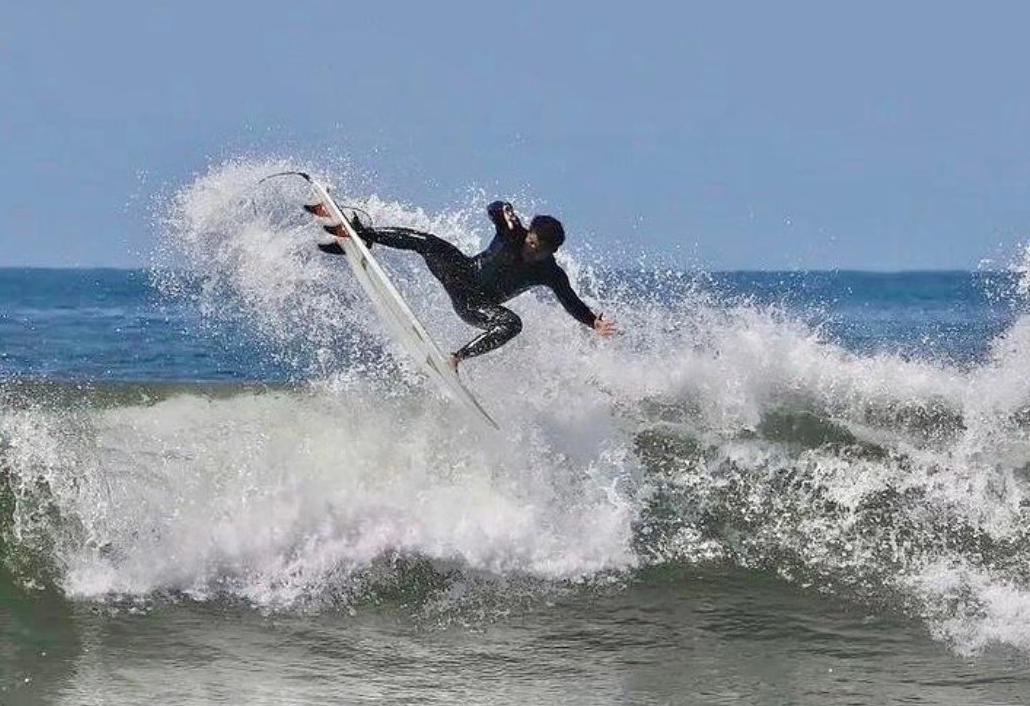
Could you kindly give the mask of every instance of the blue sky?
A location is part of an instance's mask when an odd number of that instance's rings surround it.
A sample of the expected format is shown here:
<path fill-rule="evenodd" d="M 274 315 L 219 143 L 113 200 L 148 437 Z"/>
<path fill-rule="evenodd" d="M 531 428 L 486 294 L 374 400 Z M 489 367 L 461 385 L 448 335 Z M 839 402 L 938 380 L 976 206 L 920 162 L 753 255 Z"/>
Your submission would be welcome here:
<path fill-rule="evenodd" d="M 714 269 L 852 268 L 876 270 L 974 268 L 985 257 L 1002 264 L 1030 237 L 1030 98 L 1025 75 L 1030 64 L 1030 3 L 634 2 L 591 7 L 581 2 L 251 2 L 36 2 L 7 2 L 0 11 L 0 266 L 133 266 L 144 264 L 157 232 L 150 216 L 157 201 L 225 158 L 291 155 L 318 163 L 341 159 L 368 173 L 378 194 L 432 209 L 454 206 L 472 186 L 493 195 L 530 194 L 566 222 L 572 242 L 591 240 L 595 251 L 662 253 L 686 264 Z"/>

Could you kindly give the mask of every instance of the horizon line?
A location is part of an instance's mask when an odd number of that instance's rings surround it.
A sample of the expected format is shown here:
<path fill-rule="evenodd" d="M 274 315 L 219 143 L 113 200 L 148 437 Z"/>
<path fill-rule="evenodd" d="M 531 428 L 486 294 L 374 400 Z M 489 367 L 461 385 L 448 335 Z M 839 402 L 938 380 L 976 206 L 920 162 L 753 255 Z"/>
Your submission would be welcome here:
<path fill-rule="evenodd" d="M 826 268 L 795 268 L 791 269 L 777 268 L 706 269 L 697 267 L 678 269 L 681 273 L 698 272 L 710 274 L 731 273 L 761 273 L 776 274 L 809 273 L 870 274 L 934 274 L 957 273 L 980 273 L 993 274 L 1004 273 L 1019 274 L 1010 269 L 928 268 L 869 269 L 850 267 Z M 132 267 L 108 265 L 84 266 L 26 265 L 0 265 L 0 271 L 82 271 L 147 272 L 156 269 L 152 267 Z M 640 269 L 631 267 L 611 269 Z M 183 268 L 170 268 L 178 270 Z"/>

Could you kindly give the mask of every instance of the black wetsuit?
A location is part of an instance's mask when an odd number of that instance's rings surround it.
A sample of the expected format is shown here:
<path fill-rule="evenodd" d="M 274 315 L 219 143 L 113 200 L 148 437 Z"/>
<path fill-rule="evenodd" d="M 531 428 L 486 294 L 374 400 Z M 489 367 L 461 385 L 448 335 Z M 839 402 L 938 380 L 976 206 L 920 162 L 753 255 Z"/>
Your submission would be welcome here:
<path fill-rule="evenodd" d="M 521 331 L 522 323 L 518 315 L 500 304 L 535 286 L 542 285 L 551 288 L 565 309 L 584 325 L 593 326 L 597 317 L 572 289 L 567 275 L 551 256 L 530 263 L 522 259 L 523 244 L 528 232 L 516 218 L 514 227 L 509 227 L 503 216 L 503 202 L 497 201 L 488 206 L 488 214 L 497 229 L 494 238 L 484 251 L 473 257 L 467 256 L 451 243 L 431 234 L 405 228 L 358 228 L 363 239 L 389 247 L 415 251 L 423 256 L 431 273 L 442 283 L 456 312 L 468 324 L 485 331 L 453 354 L 460 360 L 483 354 L 504 344 Z"/>

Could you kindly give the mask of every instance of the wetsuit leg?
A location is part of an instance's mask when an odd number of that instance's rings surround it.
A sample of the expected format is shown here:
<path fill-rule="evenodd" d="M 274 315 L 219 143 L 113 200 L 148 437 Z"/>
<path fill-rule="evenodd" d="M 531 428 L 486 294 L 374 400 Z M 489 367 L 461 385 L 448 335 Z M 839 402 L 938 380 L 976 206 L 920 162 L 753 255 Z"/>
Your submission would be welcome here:
<path fill-rule="evenodd" d="M 366 240 L 393 248 L 407 250 L 413 250 L 423 254 L 428 251 L 441 249 L 441 245 L 453 247 L 436 236 L 412 229 L 396 227 L 384 228 L 371 228 L 363 226 L 355 228 L 359 235 Z"/>
<path fill-rule="evenodd" d="M 485 330 L 482 334 L 468 343 L 454 354 L 460 360 L 480 355 L 499 347 L 521 332 L 523 324 L 517 314 L 493 301 L 481 290 L 473 261 L 453 245 L 431 234 L 404 228 L 384 228 L 360 230 L 361 236 L 381 245 L 394 248 L 415 251 L 422 255 L 430 271 L 443 285 L 450 297 L 455 311 L 467 324 Z"/>
<path fill-rule="evenodd" d="M 460 360 L 480 355 L 498 348 L 520 333 L 522 329 L 522 322 L 519 316 L 509 309 L 498 304 L 486 302 L 474 302 L 458 297 L 452 297 L 454 308 L 461 318 L 468 324 L 486 330 L 453 354 Z"/>
<path fill-rule="evenodd" d="M 453 300 L 457 296 L 465 296 L 477 287 L 477 277 L 472 260 L 452 244 L 434 235 L 406 228 L 384 228 L 361 230 L 361 236 L 384 246 L 399 249 L 415 251 L 422 255 L 431 273 L 442 283 Z"/>

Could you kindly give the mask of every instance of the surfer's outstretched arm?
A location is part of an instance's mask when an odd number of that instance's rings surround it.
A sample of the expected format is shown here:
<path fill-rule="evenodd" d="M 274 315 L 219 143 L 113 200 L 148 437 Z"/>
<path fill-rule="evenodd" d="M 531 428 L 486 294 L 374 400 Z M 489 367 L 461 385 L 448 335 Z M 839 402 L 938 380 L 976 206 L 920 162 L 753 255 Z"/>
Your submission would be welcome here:
<path fill-rule="evenodd" d="M 547 284 L 553 291 L 565 310 L 572 316 L 585 325 L 592 328 L 600 334 L 606 336 L 613 334 L 615 330 L 614 324 L 598 315 L 593 313 L 589 306 L 584 303 L 572 288 L 567 275 L 559 266 Z"/>

